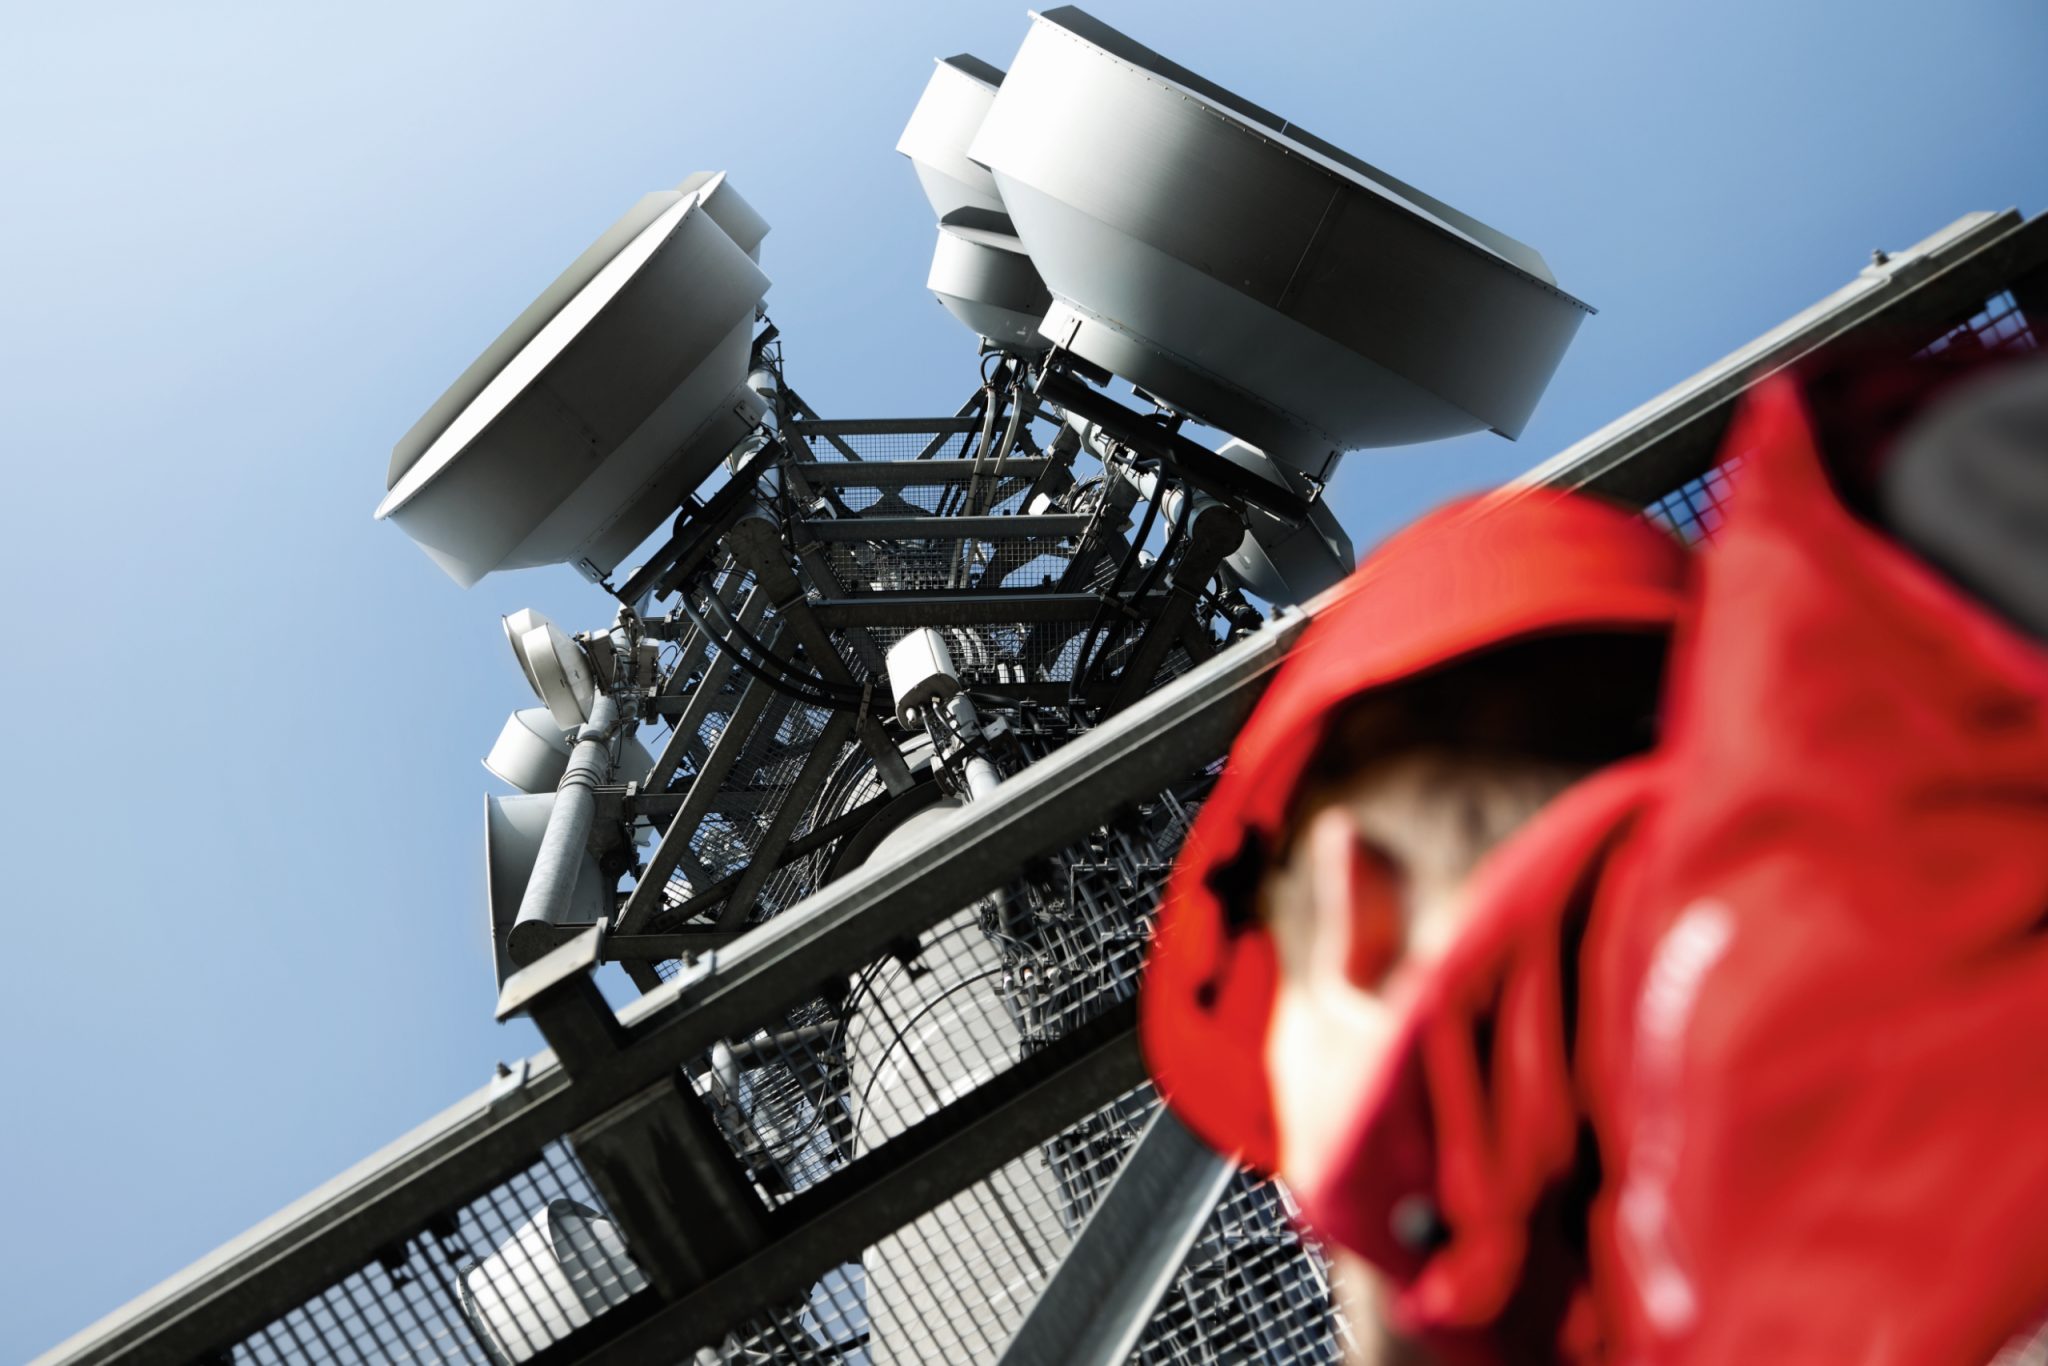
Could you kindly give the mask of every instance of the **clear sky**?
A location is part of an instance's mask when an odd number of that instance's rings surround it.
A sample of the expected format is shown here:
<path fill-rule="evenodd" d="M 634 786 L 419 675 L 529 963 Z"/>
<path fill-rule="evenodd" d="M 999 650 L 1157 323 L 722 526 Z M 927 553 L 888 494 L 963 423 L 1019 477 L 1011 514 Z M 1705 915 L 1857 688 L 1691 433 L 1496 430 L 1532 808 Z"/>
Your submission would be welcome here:
<path fill-rule="evenodd" d="M 0 622 L 0 713 L 18 749 L 0 799 L 5 988 L 0 991 L 0 1360 L 21 1360 L 111 1309 L 484 1081 L 493 1061 L 536 1046 L 528 1028 L 494 1026 L 481 901 L 481 757 L 512 707 L 532 704 L 499 632 L 499 614 L 534 605 L 574 629 L 608 622 L 608 603 L 566 568 L 495 577 L 464 593 L 372 512 L 393 441 L 538 289 L 642 193 L 720 167 L 774 225 L 763 256 L 795 386 L 832 416 L 949 412 L 977 381 L 973 342 L 924 292 L 930 212 L 893 144 L 936 56 L 967 50 L 1003 66 L 1027 27 L 1022 1 L 287 4 L 0 4 Z M 1096 0 L 1098 17 L 1543 251 L 1563 287 L 1598 306 L 1525 435 L 1351 458 L 1334 497 L 1361 546 L 1431 502 L 1528 466 L 1845 282 L 1878 246 L 1901 248 L 1972 209 L 2040 209 L 2048 192 L 2048 10 L 2037 0 L 1668 3 L 1628 0 L 1191 3 L 1187 0 Z"/>

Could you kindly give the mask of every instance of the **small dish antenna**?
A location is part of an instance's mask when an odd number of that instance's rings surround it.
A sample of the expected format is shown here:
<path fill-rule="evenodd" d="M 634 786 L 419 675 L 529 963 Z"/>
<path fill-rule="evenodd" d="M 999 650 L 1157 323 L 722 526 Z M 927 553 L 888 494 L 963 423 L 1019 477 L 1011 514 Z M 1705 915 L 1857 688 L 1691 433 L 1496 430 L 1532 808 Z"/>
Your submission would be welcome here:
<path fill-rule="evenodd" d="M 596 678 L 580 646 L 549 619 L 527 608 L 503 618 L 507 638 L 531 688 L 561 730 L 574 730 L 589 718 L 597 692 Z"/>
<path fill-rule="evenodd" d="M 1307 516 L 1297 521 L 1285 518 L 1253 503 L 1244 509 L 1248 535 L 1223 561 L 1224 571 L 1237 583 L 1276 607 L 1302 604 L 1347 576 L 1355 567 L 1354 546 L 1325 498 L 1311 501 Z M 1266 462 L 1263 453 L 1233 438 L 1217 450 L 1222 457 L 1249 470 Z"/>
<path fill-rule="evenodd" d="M 953 222 L 941 222 L 927 285 L 946 310 L 980 336 L 1010 351 L 1044 351 L 1051 345 L 1040 330 L 1040 321 L 1052 305 L 1052 297 L 1014 234 L 979 231 L 959 220 L 969 212 L 964 210 Z"/>

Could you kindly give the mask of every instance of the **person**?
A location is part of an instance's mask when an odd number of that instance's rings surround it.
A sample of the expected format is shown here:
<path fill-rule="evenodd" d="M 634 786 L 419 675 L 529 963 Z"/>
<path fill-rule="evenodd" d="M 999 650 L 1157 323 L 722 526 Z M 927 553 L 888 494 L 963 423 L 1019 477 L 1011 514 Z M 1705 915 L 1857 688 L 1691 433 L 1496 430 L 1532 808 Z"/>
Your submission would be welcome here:
<path fill-rule="evenodd" d="M 1221 1109 L 1266 1092 L 1281 1131 L 1320 1079 L 1319 1155 L 1296 1184 L 1288 1142 L 1276 1158 L 1318 1234 L 1375 1267 L 1385 1293 L 1364 1312 L 1446 1361 L 1982 1363 L 2035 1359 L 2048 1342 L 2048 1171 L 2025 1138 L 2048 1106 L 2048 657 L 2038 633 L 2040 530 L 2013 529 L 2048 457 L 2048 385 L 1941 362 L 1775 376 L 1749 394 L 1723 449 L 1736 489 L 1676 635 L 1655 751 L 1596 773 L 1542 807 L 1464 880 L 1448 944 L 1426 961 L 1404 961 L 1347 1007 L 1356 1028 L 1309 1066 L 1271 1054 L 1291 979 L 1330 982 L 1329 962 L 1277 966 L 1262 1016 L 1241 984 L 1227 1025 L 1223 991 L 1175 988 L 1239 956 L 1202 936 L 1203 902 L 1176 871 L 1155 950 L 1146 1042 L 1164 1094 L 1198 1131 L 1230 1141 Z M 1212 1025 L 1269 1040 L 1264 1067 L 1224 1101 L 1174 1051 L 1205 1008 Z M 1265 876 L 1236 883 L 1269 918 L 1285 906 Z"/>
<path fill-rule="evenodd" d="M 1468 499 L 1423 518 L 1370 555 L 1304 633 L 1234 746 L 1218 784 L 1199 812 L 1174 869 L 1140 993 L 1141 1043 L 1162 1095 L 1200 1137 L 1310 1199 L 1341 1166 L 1348 1120 L 1380 1083 L 1365 1060 L 1386 1055 L 1413 988 L 1458 939 L 1463 888 L 1485 854 L 1581 777 L 1649 746 L 1670 631 L 1687 607 L 1688 555 L 1674 539 L 1629 511 L 1589 497 L 1537 493 L 1512 500 Z M 1347 1316 L 1375 1355 L 1399 1347 L 1395 1316 L 1367 1310 L 1376 1275 L 1338 1246 L 1339 1287 L 1359 1299 Z"/>
<path fill-rule="evenodd" d="M 1767 380 L 1750 394 L 1724 449 L 1741 461 L 1721 542 L 1703 560 L 1697 619 L 1678 644 L 1654 784 L 1612 864 L 1581 941 L 1578 1080 L 1606 1175 L 1589 1210 L 1593 1295 L 1613 1359 L 1657 1363 L 1770 1359 L 1982 1365 L 2037 1335 L 2048 1310 L 2048 1170 L 2017 1136 L 2048 1117 L 2048 652 L 2028 627 L 2046 526 L 2012 537 L 2010 493 L 2029 481 L 1970 481 L 1988 465 L 2040 476 L 2048 446 L 2039 361 L 1857 364 Z M 1918 511 L 1899 502 L 1960 477 L 2008 506 L 1967 495 Z M 1975 502 L 1977 543 L 1961 546 L 1956 511 Z"/>

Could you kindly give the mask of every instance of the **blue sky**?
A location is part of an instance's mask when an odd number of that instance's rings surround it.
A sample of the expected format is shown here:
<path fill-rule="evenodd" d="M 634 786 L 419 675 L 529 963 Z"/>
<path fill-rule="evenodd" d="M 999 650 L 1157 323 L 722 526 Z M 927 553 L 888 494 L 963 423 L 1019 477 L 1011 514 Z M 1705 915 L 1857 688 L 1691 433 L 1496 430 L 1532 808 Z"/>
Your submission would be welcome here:
<path fill-rule="evenodd" d="M 19 749 L 0 800 L 7 989 L 0 991 L 0 1150 L 11 1236 L 0 1242 L 0 1359 L 21 1360 L 113 1308 L 485 1080 L 493 1060 L 530 1051 L 530 1031 L 493 1025 L 481 903 L 481 756 L 508 710 L 530 703 L 496 619 L 530 605 L 575 628 L 609 619 L 605 600 L 565 568 L 492 578 L 463 593 L 372 511 L 394 440 L 537 290 L 640 194 L 721 167 L 774 225 L 763 254 L 794 383 L 828 415 L 949 412 L 977 380 L 972 340 L 924 293 L 930 214 L 894 142 L 936 56 L 967 50 L 1004 65 L 1027 26 L 1021 3 L 608 3 L 0 4 L 0 532 L 0 710 Z M 1097 0 L 1100 18 L 1545 252 L 1563 287 L 1598 306 L 1524 436 L 1352 457 L 1334 495 L 1360 546 L 1444 495 L 1514 474 L 1846 281 L 1877 246 L 1904 247 L 1970 209 L 2043 207 L 2048 13 L 2037 1 L 1671 4 L 1621 1 L 1240 4 Z"/>

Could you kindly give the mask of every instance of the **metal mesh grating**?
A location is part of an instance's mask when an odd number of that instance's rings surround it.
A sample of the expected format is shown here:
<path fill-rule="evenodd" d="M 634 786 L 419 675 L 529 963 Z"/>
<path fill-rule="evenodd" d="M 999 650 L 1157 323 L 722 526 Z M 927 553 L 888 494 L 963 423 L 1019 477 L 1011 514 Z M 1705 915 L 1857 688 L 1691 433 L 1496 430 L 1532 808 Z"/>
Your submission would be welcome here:
<path fill-rule="evenodd" d="M 1741 461 L 1737 456 L 1654 500 L 1646 507 L 1644 515 L 1672 532 L 1689 545 L 1713 540 L 1723 524 L 1723 506 L 1731 489 L 1730 476 L 1740 469 Z"/>
<path fill-rule="evenodd" d="M 919 459 L 958 459 L 971 457 L 980 437 L 977 425 L 973 430 L 870 433 L 850 433 L 836 432 L 830 435 L 807 431 L 800 440 L 807 458 L 819 462 L 854 461 L 898 462 Z"/>
<path fill-rule="evenodd" d="M 874 962 L 853 980 L 835 1026 L 819 1028 L 829 1008 L 816 1006 L 811 1021 L 729 1046 L 750 1063 L 718 1084 L 720 1120 L 771 1202 L 813 1183 L 840 1164 L 888 1139 L 1134 992 L 1152 915 L 1203 781 L 1190 791 L 1167 794 L 923 935 L 917 952 Z M 1143 1088 L 911 1224 L 820 1283 L 805 1306 L 766 1318 L 726 1349 L 787 1360 L 955 1362 L 992 1359 L 1051 1274 L 1157 1105 Z M 1144 1362 L 1327 1361 L 1337 1358 L 1326 1276 L 1292 1229 L 1275 1187 L 1240 1177 L 1213 1217 L 1140 1348 Z"/>
<path fill-rule="evenodd" d="M 824 1277 L 804 1303 L 760 1318 L 722 1345 L 732 1360 L 952 1364 L 994 1359 L 1055 1270 L 1094 1204 L 1109 1187 L 1158 1104 L 1149 1087 L 1140 1087 L 870 1248 L 861 1259 Z M 1145 1363 L 1324 1363 L 1340 1359 L 1342 1338 L 1321 1259 L 1292 1229 L 1288 1207 L 1278 1186 L 1241 1174 L 1233 1179 L 1141 1339 L 1133 1360 Z"/>
<path fill-rule="evenodd" d="M 528 1169 L 410 1238 L 372 1265 L 360 1269 L 218 1356 L 215 1360 L 280 1366 L 304 1363 L 469 1363 L 498 1366 L 526 1360 L 645 1288 L 646 1281 L 625 1255 L 581 1166 L 565 1142 L 556 1141 Z"/>
<path fill-rule="evenodd" d="M 1241 1172 L 1234 1178 L 1140 1342 L 1134 1359 L 1152 1366 L 1196 1362 L 1207 1366 L 1246 1361 L 1281 1363 L 1326 1363 L 1341 1360 L 1347 1334 L 1334 1310 L 1329 1276 L 1320 1255 L 1295 1232 L 1290 1208 L 1280 1187 Z"/>
<path fill-rule="evenodd" d="M 1741 469 L 1743 453 L 1737 452 L 1723 458 L 1715 467 L 1648 503 L 1644 514 L 1691 544 L 1711 541 L 1723 523 L 1723 508 L 1731 487 L 1731 478 Z M 2009 291 L 1988 299 L 1984 308 L 1923 346 L 1915 355 L 1926 356 L 1970 350 L 2037 350 L 2040 344 L 2034 328 Z"/>
<path fill-rule="evenodd" d="M 808 483 L 839 514 L 890 516 L 947 515 L 965 511 L 972 480 L 935 477 L 926 482 L 904 484 L 889 476 L 893 471 L 870 471 L 871 462 L 840 462 L 822 471 L 814 468 L 805 476 Z M 993 514 L 1013 514 L 1022 510 L 1023 498 L 1033 481 L 992 465 L 978 492 L 978 512 Z"/>
<path fill-rule="evenodd" d="M 1030 535 L 1030 517 L 1016 517 L 1018 535 L 995 538 L 963 538 L 947 535 L 945 518 L 933 517 L 931 537 L 882 543 L 852 542 L 831 544 L 825 557 L 837 582 L 850 594 L 890 591 L 984 590 L 1053 587 L 1061 581 L 1074 557 L 1075 547 L 1070 539 Z"/>
<path fill-rule="evenodd" d="M 2031 321 L 2021 310 L 2011 292 L 2003 292 L 1989 299 L 1984 309 L 1930 342 L 1917 354 L 1929 355 L 1958 350 L 2038 350 L 2040 340 Z"/>
<path fill-rule="evenodd" d="M 1191 817 L 1192 794 L 1171 792 L 927 931 L 915 942 L 851 975 L 838 999 L 814 1001 L 747 1038 L 733 1039 L 701 1061 L 703 1082 L 728 1139 L 767 1199 L 778 1203 L 1017 1063 L 1031 1051 L 1134 995 L 1145 942 L 1170 862 Z"/>

